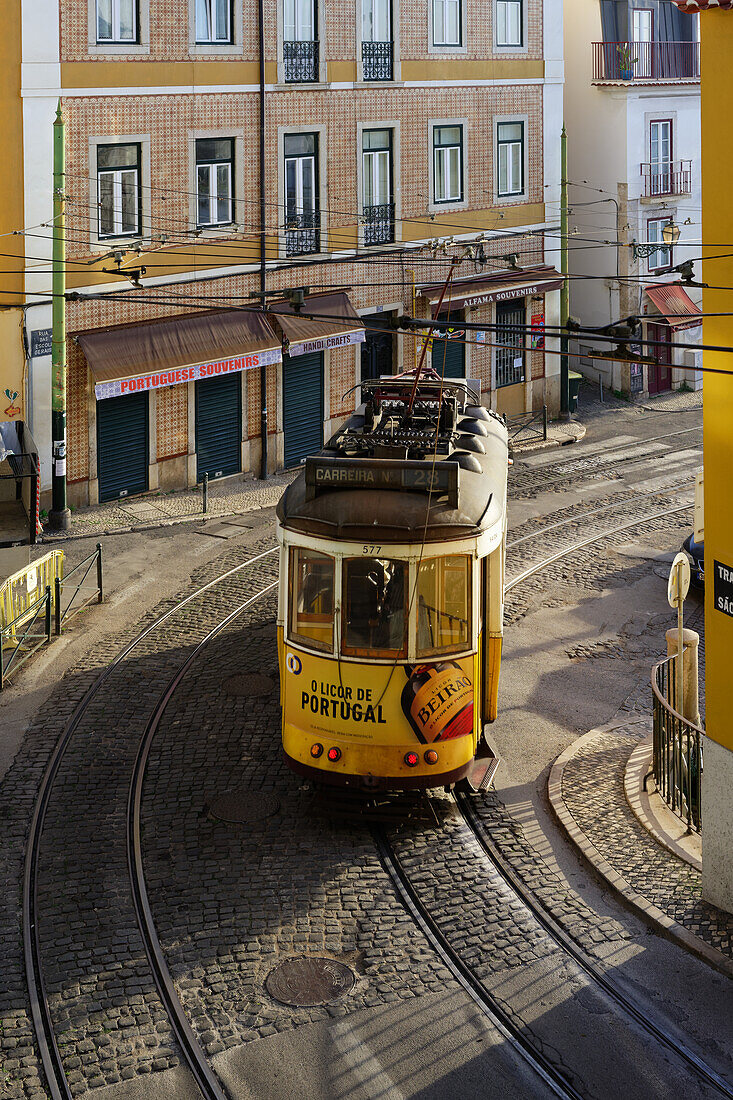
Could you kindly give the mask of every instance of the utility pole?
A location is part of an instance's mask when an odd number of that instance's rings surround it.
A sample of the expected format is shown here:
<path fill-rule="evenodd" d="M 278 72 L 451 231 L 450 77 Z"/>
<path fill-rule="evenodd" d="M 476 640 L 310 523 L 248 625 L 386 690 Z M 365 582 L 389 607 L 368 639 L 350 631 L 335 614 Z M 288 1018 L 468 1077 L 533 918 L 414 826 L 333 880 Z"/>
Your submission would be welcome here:
<path fill-rule="evenodd" d="M 564 331 L 561 337 L 560 394 L 560 409 L 565 418 L 569 418 L 569 385 L 568 346 L 569 340 L 566 328 L 569 316 L 568 252 L 568 205 L 567 138 L 564 124 L 561 135 L 561 273 L 563 277 L 563 283 L 560 294 L 561 314 L 560 322 Z"/>
<path fill-rule="evenodd" d="M 266 213 L 266 172 L 265 155 L 266 145 L 265 136 L 266 114 L 265 96 L 266 92 L 265 77 L 265 21 L 264 0 L 258 0 L 259 95 L 259 196 L 260 202 L 259 223 L 260 235 L 259 240 L 260 252 L 259 287 L 260 299 L 263 309 L 266 302 L 266 239 L 265 235 Z M 266 480 L 268 476 L 268 423 L 267 400 L 267 367 L 261 364 L 260 371 L 261 436 L 261 459 L 260 478 Z"/>
<path fill-rule="evenodd" d="M 49 515 L 49 526 L 55 531 L 69 530 L 71 519 L 66 498 L 66 335 L 65 300 L 66 287 L 65 254 L 65 126 L 59 99 L 54 129 L 53 220 L 52 275 L 52 505 Z"/>

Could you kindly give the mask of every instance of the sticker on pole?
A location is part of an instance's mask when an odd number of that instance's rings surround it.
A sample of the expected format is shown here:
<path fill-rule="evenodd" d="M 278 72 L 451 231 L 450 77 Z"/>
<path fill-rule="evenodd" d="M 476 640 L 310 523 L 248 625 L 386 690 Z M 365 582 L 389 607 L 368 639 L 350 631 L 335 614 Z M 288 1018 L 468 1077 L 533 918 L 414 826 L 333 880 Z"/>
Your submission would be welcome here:
<path fill-rule="evenodd" d="M 687 556 L 684 552 L 680 552 L 674 558 L 669 575 L 667 597 L 671 607 L 678 607 L 688 594 L 690 579 L 690 565 Z"/>

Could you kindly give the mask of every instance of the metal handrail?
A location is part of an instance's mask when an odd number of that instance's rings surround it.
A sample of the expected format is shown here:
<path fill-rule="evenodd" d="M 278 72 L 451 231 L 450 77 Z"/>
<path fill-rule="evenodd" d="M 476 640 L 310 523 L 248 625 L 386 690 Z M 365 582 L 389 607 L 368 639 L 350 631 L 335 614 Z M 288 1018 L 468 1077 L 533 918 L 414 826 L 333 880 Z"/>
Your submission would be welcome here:
<path fill-rule="evenodd" d="M 663 41 L 651 42 L 626 40 L 615 42 L 593 42 L 593 81 L 662 82 L 700 79 L 700 46 L 698 41 Z"/>
<path fill-rule="evenodd" d="M 510 441 L 516 441 L 522 433 L 527 432 L 530 437 L 537 437 L 547 441 L 547 406 L 543 404 L 543 408 L 532 414 L 523 414 L 513 417 L 504 417 L 504 421 L 508 431 Z M 535 423 L 541 421 L 541 427 L 532 427 Z"/>
<path fill-rule="evenodd" d="M 653 773 L 659 792 L 676 815 L 686 822 L 688 832 L 702 830 L 701 780 L 703 765 L 703 742 L 704 730 L 678 712 L 670 701 L 676 697 L 676 654 L 658 661 L 652 670 L 651 681 L 653 696 Z"/>
<path fill-rule="evenodd" d="M 103 597 L 102 544 L 98 542 L 94 551 L 67 573 L 63 580 L 57 576 L 55 580 L 55 597 L 54 601 L 55 613 L 55 634 L 60 636 L 63 623 L 85 608 L 96 598 L 98 603 L 103 603 Z M 73 593 L 64 610 L 62 610 L 62 599 L 63 591 L 72 576 L 80 570 L 85 564 L 87 567 L 80 581 L 76 586 Z M 76 597 L 83 591 L 90 591 L 85 587 L 85 581 L 96 562 L 97 582 L 89 595 L 72 610 Z"/>
<path fill-rule="evenodd" d="M 665 195 L 675 195 L 690 194 L 692 190 L 691 160 L 678 160 L 662 162 L 641 162 L 640 167 L 640 173 L 644 181 L 644 197 L 655 197 Z"/>
<path fill-rule="evenodd" d="M 16 670 L 24 664 L 26 660 L 42 646 L 51 640 L 51 587 L 47 584 L 45 593 L 20 615 L 10 623 L 0 629 L 0 691 L 4 690 L 5 682 L 13 666 Z M 44 634 L 31 633 L 43 606 L 45 614 Z M 12 651 L 7 661 L 4 654 L 5 647 L 4 642 L 6 637 L 13 638 Z M 23 656 L 18 657 L 25 647 L 24 643 L 28 637 L 36 640 L 36 644 L 27 649 Z M 21 619 L 27 620 L 26 628 L 21 635 L 14 629 Z M 33 612 L 32 617 L 28 619 L 29 612 Z"/>

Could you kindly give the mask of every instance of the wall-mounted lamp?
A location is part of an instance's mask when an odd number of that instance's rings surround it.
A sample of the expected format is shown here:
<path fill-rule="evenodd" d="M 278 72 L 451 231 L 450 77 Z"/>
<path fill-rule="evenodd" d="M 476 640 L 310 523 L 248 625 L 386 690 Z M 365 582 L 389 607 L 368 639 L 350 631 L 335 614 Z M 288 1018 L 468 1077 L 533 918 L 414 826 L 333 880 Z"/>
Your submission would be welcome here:
<path fill-rule="evenodd" d="M 662 228 L 662 242 L 639 244 L 635 240 L 631 242 L 634 261 L 640 258 L 647 258 L 661 248 L 671 248 L 676 244 L 680 236 L 680 228 L 672 219 Z"/>

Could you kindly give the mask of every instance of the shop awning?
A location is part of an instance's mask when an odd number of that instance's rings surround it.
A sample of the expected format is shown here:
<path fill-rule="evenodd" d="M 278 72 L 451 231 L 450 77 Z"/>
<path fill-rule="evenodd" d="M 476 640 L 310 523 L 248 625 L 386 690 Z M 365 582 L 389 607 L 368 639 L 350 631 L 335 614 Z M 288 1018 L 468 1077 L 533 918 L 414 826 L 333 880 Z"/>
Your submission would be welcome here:
<path fill-rule="evenodd" d="M 135 325 L 124 325 L 82 333 L 77 336 L 94 378 L 96 398 L 101 399 L 193 381 L 279 362 L 282 356 L 280 342 L 262 313 L 243 311 L 210 311 L 173 317 Z"/>
<path fill-rule="evenodd" d="M 464 306 L 474 308 L 489 303 L 545 293 L 562 288 L 563 276 L 553 267 L 544 265 L 520 271 L 513 269 L 453 281 L 449 291 L 443 299 L 442 309 L 458 309 Z M 429 300 L 431 306 L 436 307 L 439 302 L 444 283 L 422 285 L 417 292 Z"/>
<path fill-rule="evenodd" d="M 647 296 L 673 329 L 680 330 L 696 327 L 702 323 L 702 314 L 700 309 L 686 292 L 681 284 L 657 284 L 657 285 L 645 287 Z M 651 316 L 647 319 L 653 320 Z"/>
<path fill-rule="evenodd" d="M 295 311 L 291 304 L 285 300 L 272 302 L 268 307 L 269 315 L 280 327 L 287 342 L 286 349 L 291 357 L 297 356 L 363 342 L 365 338 L 365 329 L 346 292 L 328 294 L 307 296 L 300 311 Z"/>

